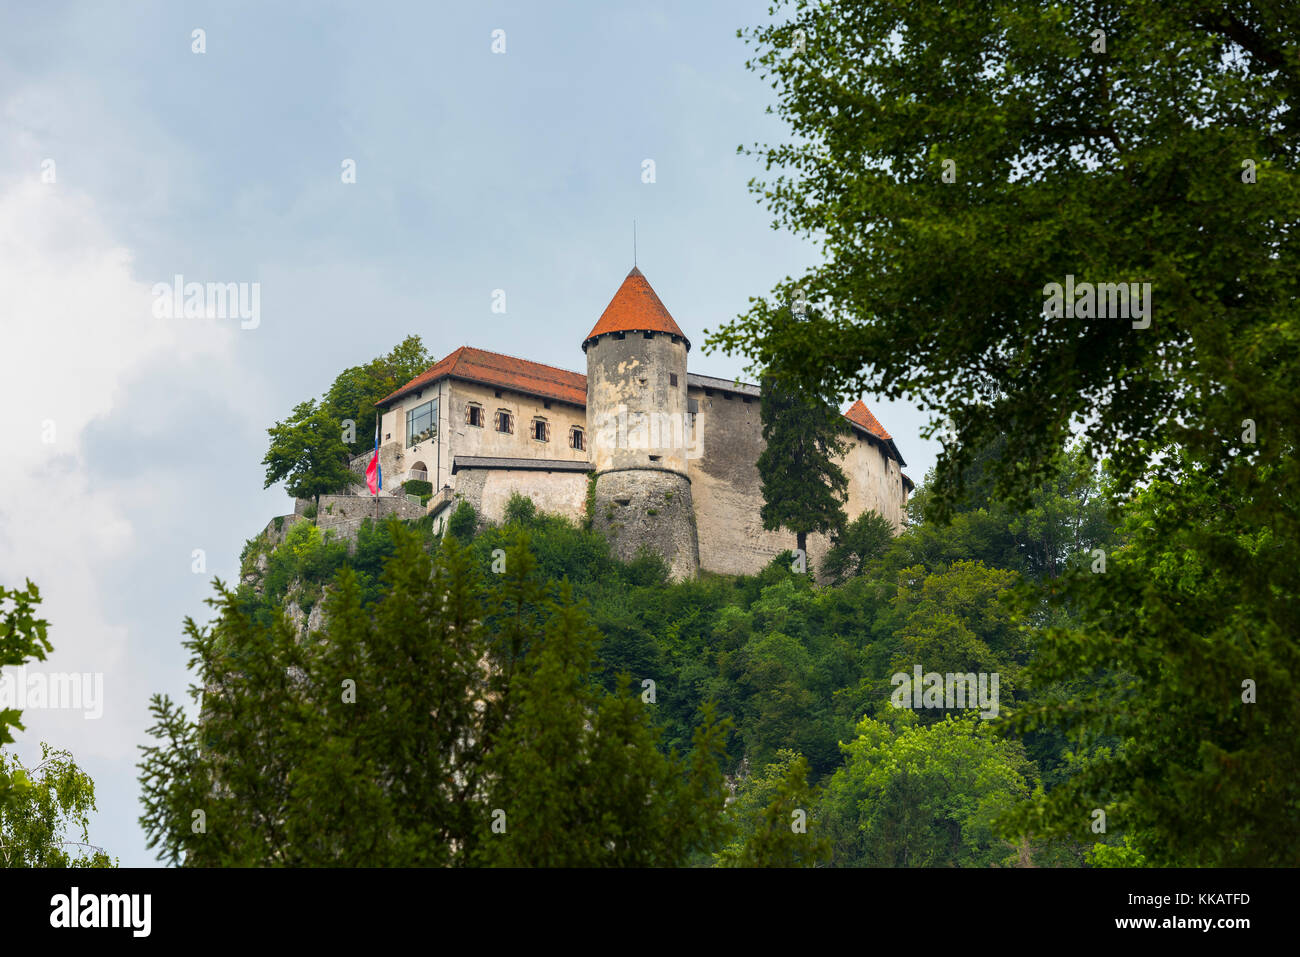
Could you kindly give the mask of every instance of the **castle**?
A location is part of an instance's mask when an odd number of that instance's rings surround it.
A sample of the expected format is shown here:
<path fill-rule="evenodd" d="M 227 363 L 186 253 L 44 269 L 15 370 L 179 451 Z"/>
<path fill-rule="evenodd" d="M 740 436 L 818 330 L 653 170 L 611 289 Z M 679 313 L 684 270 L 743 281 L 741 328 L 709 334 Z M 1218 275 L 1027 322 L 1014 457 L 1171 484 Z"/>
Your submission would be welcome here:
<path fill-rule="evenodd" d="M 763 530 L 761 483 L 756 464 L 763 447 L 757 386 L 687 372 L 688 340 L 643 275 L 634 267 L 581 345 L 586 357 L 586 375 L 466 346 L 458 349 L 380 401 L 380 456 L 386 489 L 412 479 L 431 482 L 435 495 L 421 511 L 443 522 L 460 499 L 469 503 L 482 518 L 500 521 L 512 492 L 528 495 L 539 509 L 580 521 L 589 514 L 622 559 L 632 559 L 643 545 L 665 558 L 674 579 L 693 577 L 700 569 L 731 574 L 753 574 L 795 543 L 791 532 Z M 887 431 L 859 399 L 846 413 L 848 450 L 841 462 L 849 481 L 846 511 L 850 519 L 872 509 L 900 528 L 912 482 L 900 471 L 906 465 Z M 830 545 L 824 535 L 808 536 L 808 557 L 816 566 Z M 363 469 L 369 453 L 354 460 L 353 469 Z"/>

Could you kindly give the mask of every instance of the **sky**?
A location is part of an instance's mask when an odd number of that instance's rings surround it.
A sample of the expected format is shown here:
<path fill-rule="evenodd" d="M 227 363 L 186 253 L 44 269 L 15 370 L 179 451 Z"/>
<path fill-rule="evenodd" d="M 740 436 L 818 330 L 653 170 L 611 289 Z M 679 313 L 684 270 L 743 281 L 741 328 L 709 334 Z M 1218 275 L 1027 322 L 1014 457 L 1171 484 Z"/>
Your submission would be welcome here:
<path fill-rule="evenodd" d="M 748 300 L 818 262 L 815 245 L 777 230 L 746 185 L 763 167 L 736 148 L 783 138 L 768 86 L 743 66 L 748 49 L 735 33 L 767 16 L 765 2 L 371 3 L 64 3 L 0 7 L 0 392 L 13 440 L 0 459 L 0 585 L 38 584 L 54 650 L 41 670 L 102 675 L 102 715 L 29 707 L 15 749 L 30 767 L 44 742 L 69 750 L 96 783 L 90 838 L 126 866 L 157 866 L 140 825 L 138 768 L 153 693 L 187 699 L 183 620 L 209 621 L 213 577 L 235 581 L 241 547 L 275 516 L 293 511 L 282 485 L 263 490 L 266 429 L 304 399 L 321 394 L 340 371 L 381 354 L 414 332 L 437 357 L 467 344 L 583 372 L 581 343 L 632 265 L 632 221 L 637 221 L 637 263 L 692 343 L 690 371 L 722 377 L 743 376 L 744 357 L 703 353 L 705 335 L 746 309 Z M 183 281 L 258 284 L 258 320 L 156 316 L 154 284 Z M 919 436 L 928 418 L 914 406 L 863 395 L 920 481 L 934 463 L 939 444 Z M 505 312 L 493 311 L 494 290 L 505 291 Z"/>

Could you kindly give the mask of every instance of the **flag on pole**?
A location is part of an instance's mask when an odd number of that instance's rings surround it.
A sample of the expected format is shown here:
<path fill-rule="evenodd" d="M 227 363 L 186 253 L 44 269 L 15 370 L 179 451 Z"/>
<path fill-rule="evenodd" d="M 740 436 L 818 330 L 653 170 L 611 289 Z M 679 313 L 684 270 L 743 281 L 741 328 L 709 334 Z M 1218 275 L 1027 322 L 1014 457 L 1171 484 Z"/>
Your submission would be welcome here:
<path fill-rule="evenodd" d="M 379 462 L 378 444 L 379 426 L 377 421 L 375 436 L 375 449 L 370 462 L 367 467 L 365 475 L 368 489 L 373 496 L 382 488 L 382 472 Z"/>

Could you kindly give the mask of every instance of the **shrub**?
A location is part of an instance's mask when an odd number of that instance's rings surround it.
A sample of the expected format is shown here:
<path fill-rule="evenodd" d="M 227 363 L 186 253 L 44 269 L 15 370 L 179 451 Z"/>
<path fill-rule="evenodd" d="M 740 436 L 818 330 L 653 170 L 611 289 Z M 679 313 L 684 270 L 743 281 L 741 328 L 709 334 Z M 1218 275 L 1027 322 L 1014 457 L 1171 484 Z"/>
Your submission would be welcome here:
<path fill-rule="evenodd" d="M 448 521 L 447 532 L 463 542 L 471 540 L 474 536 L 478 521 L 477 515 L 473 507 L 467 502 L 462 499 Z"/>
<path fill-rule="evenodd" d="M 409 480 L 404 482 L 402 488 L 405 493 L 420 496 L 422 501 L 426 501 L 433 494 L 433 487 L 431 482 L 419 480 Z"/>
<path fill-rule="evenodd" d="M 515 524 L 527 527 L 535 524 L 537 517 L 536 507 L 530 498 L 517 492 L 512 492 L 505 509 L 505 524 Z"/>

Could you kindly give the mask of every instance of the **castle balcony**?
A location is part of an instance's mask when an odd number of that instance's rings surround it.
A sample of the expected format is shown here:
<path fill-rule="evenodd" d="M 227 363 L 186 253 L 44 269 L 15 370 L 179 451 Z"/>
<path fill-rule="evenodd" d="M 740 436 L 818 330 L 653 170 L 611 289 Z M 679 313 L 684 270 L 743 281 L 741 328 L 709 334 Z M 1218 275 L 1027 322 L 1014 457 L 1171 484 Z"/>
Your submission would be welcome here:
<path fill-rule="evenodd" d="M 401 481 L 429 481 L 429 474 L 427 470 L 423 469 L 409 469 Z"/>

